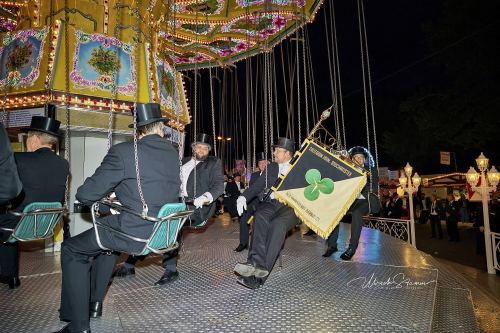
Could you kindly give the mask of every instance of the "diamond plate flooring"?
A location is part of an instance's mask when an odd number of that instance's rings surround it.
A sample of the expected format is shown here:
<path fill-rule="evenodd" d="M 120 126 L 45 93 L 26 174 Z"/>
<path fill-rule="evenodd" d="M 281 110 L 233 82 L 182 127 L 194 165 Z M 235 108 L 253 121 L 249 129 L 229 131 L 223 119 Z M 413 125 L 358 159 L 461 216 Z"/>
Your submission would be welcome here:
<path fill-rule="evenodd" d="M 232 252 L 238 242 L 238 226 L 224 217 L 210 224 L 206 230 L 186 233 L 178 267 L 180 279 L 172 284 L 153 288 L 153 284 L 163 273 L 160 257 L 150 257 L 137 265 L 135 276 L 113 280 L 105 300 L 103 318 L 90 321 L 92 332 L 238 332 L 242 331 L 275 332 L 473 332 L 478 330 L 470 294 L 453 274 L 441 268 L 434 259 L 411 247 L 406 243 L 371 229 L 363 229 L 361 244 L 351 263 L 338 259 L 348 242 L 349 225 L 342 225 L 339 241 L 340 251 L 330 258 L 323 258 L 324 240 L 313 237 L 302 238 L 297 231 L 287 239 L 282 255 L 283 267 L 276 265 L 265 285 L 258 290 L 249 290 L 237 284 L 233 270 L 235 263 L 246 260 L 246 251 L 239 253 Z M 61 280 L 59 255 L 40 252 L 21 252 L 21 288 L 14 290 L 0 288 L 2 331 L 25 332 L 52 332 L 64 326 L 58 319 L 58 312 Z"/>

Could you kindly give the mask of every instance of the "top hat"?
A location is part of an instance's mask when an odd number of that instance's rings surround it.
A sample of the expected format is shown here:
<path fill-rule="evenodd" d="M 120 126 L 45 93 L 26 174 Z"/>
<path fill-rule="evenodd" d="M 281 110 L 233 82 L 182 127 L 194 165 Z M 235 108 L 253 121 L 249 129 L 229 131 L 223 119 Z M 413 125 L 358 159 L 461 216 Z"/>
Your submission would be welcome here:
<path fill-rule="evenodd" d="M 209 146 L 212 147 L 212 140 L 210 136 L 210 135 L 203 133 L 198 133 L 193 143 L 194 144 L 204 144 Z"/>
<path fill-rule="evenodd" d="M 21 129 L 22 132 L 26 132 L 33 131 L 41 132 L 55 136 L 59 136 L 58 130 L 60 126 L 60 121 L 53 118 L 42 116 L 32 116 L 30 127 Z"/>
<path fill-rule="evenodd" d="M 269 160 L 266 157 L 264 152 L 259 152 L 258 154 L 257 152 L 256 159 L 256 163 L 257 163 L 264 160 Z"/>
<path fill-rule="evenodd" d="M 279 147 L 277 148 L 282 148 L 287 150 L 293 154 L 295 151 L 295 144 L 293 140 L 283 137 L 279 137 L 277 143 L 271 146 L 274 148 Z"/>
<path fill-rule="evenodd" d="M 364 148 L 360 146 L 353 146 L 349 151 L 350 156 L 353 157 L 355 155 L 360 154 L 364 155 L 365 158 L 368 158 L 368 154 L 365 148 Z"/>
<path fill-rule="evenodd" d="M 160 104 L 156 103 L 136 103 L 136 115 L 137 127 L 141 127 L 155 122 L 165 122 L 169 120 L 169 119 L 162 116 L 160 109 Z M 131 124 L 127 127 L 133 128 L 134 124 Z"/>

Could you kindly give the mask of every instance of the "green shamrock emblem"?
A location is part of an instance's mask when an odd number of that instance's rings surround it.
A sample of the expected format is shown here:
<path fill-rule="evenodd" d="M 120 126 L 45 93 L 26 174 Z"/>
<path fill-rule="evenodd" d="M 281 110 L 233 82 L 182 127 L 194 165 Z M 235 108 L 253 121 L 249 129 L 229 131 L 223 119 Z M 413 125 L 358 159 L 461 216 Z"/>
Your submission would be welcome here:
<path fill-rule="evenodd" d="M 311 201 L 318 199 L 320 192 L 326 194 L 332 194 L 334 187 L 334 183 L 332 179 L 328 178 L 321 179 L 321 174 L 319 170 L 315 169 L 311 169 L 306 172 L 305 177 L 306 181 L 310 185 L 305 188 L 304 193 L 305 198 Z"/>

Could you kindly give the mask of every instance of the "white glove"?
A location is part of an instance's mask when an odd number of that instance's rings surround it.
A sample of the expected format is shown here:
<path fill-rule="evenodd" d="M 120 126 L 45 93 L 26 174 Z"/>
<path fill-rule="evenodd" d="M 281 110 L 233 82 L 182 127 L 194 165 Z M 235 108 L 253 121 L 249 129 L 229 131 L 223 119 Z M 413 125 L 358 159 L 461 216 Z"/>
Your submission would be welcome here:
<path fill-rule="evenodd" d="M 193 205 L 197 208 L 201 208 L 204 204 L 209 202 L 209 199 L 205 196 L 203 195 L 198 197 L 193 200 Z"/>
<path fill-rule="evenodd" d="M 248 209 L 247 208 L 246 198 L 243 196 L 239 196 L 236 203 L 237 205 L 237 211 L 240 216 L 242 215 L 244 210 Z"/>

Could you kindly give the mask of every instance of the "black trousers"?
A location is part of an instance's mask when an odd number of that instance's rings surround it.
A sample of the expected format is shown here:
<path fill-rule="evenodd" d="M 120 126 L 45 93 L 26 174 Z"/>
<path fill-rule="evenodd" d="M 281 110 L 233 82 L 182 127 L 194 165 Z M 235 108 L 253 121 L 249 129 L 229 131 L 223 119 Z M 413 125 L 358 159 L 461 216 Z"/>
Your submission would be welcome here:
<path fill-rule="evenodd" d="M 435 237 L 436 235 L 436 227 L 437 229 L 437 230 L 439 238 L 443 238 L 443 233 L 441 224 L 441 220 L 439 215 L 432 215 L 431 213 L 430 217 L 431 233 L 432 237 Z"/>
<path fill-rule="evenodd" d="M 367 200 L 357 199 L 353 204 L 350 209 L 352 217 L 351 228 L 351 234 L 349 247 L 355 251 L 358 246 L 361 233 L 364 222 L 362 217 L 369 213 L 369 206 Z M 332 247 L 337 246 L 337 242 L 339 233 L 339 224 L 330 235 L 327 240 L 328 247 Z"/>
<path fill-rule="evenodd" d="M 420 212 L 419 223 L 421 224 L 425 224 L 429 218 L 430 212 L 430 210 L 426 209 L 427 210 L 423 210 Z"/>
<path fill-rule="evenodd" d="M 253 231 L 248 257 L 248 261 L 260 267 L 264 268 L 270 272 L 272 269 L 277 258 L 278 257 L 287 234 L 299 221 L 292 208 L 282 204 L 275 200 L 261 203 L 254 214 Z"/>
<path fill-rule="evenodd" d="M 110 255 L 103 253 L 99 247 L 96 238 L 94 229 L 92 228 L 63 242 L 61 250 L 62 282 L 60 317 L 62 319 L 71 321 L 70 328 L 71 331 L 80 331 L 89 329 L 89 302 L 102 302 L 104 298 L 107 286 L 112 274 L 113 269 L 120 256 L 114 253 Z"/>
<path fill-rule="evenodd" d="M 259 205 L 260 201 L 258 199 L 254 199 L 248 204 L 247 209 L 242 215 L 240 219 L 240 244 L 244 245 L 248 245 L 249 241 L 249 229 L 248 220 L 254 215 L 258 205 Z"/>
<path fill-rule="evenodd" d="M 460 240 L 458 226 L 458 220 L 456 219 L 447 219 L 446 221 L 446 225 L 447 231 L 450 241 L 458 241 Z"/>
<path fill-rule="evenodd" d="M 19 269 L 19 246 L 18 242 L 12 243 L 2 243 L 10 237 L 11 231 L 0 231 L 0 275 L 7 277 L 17 277 Z M 0 227 L 11 229 L 15 228 L 20 218 L 7 214 L 0 214 Z"/>

